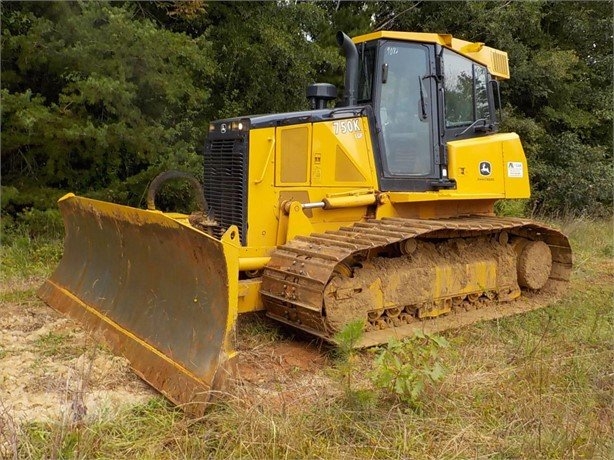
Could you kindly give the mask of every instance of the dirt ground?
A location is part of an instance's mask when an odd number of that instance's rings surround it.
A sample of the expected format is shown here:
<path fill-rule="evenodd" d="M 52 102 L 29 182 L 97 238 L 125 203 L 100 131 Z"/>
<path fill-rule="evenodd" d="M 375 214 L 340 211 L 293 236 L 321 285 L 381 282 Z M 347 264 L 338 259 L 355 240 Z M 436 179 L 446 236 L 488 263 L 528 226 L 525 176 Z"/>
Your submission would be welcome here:
<path fill-rule="evenodd" d="M 68 417 L 74 420 L 111 414 L 124 404 L 141 402 L 155 394 L 149 387 L 131 372 L 126 361 L 113 355 L 98 345 L 80 328 L 72 321 L 63 317 L 36 298 L 35 291 L 42 280 L 32 279 L 24 286 L 19 299 L 2 302 L 0 309 L 0 398 L 1 410 L 16 422 L 63 420 Z M 7 293 L 7 287 L 2 286 L 2 293 Z"/>
<path fill-rule="evenodd" d="M 3 301 L 0 307 L 0 422 L 8 420 L 16 424 L 35 421 L 54 421 L 68 423 L 111 417 L 121 408 L 146 401 L 158 393 L 133 373 L 125 359 L 114 355 L 98 344 L 73 321 L 62 316 L 38 299 L 35 294 L 43 279 L 30 279 L 21 286 L 0 286 Z M 287 330 L 259 317 L 240 317 L 238 328 L 237 347 L 238 351 L 236 379 L 228 386 L 226 397 L 237 398 L 244 404 L 271 407 L 286 411 L 303 408 L 316 398 L 321 399 L 333 396 L 340 389 L 331 376 L 331 347 L 306 335 L 288 336 Z M 527 311 L 547 302 L 544 296 L 558 297 L 557 293 L 549 292 L 514 303 L 506 314 Z M 465 324 L 459 317 L 451 316 L 421 327 L 432 332 Z M 469 323 L 503 314 L 497 308 L 464 313 L 462 319 Z"/>
<path fill-rule="evenodd" d="M 35 297 L 35 292 L 43 279 L 30 279 L 21 286 L 0 286 L 0 292 L 5 300 L 0 304 L 0 415 L 16 424 L 37 421 L 72 422 L 111 416 L 123 407 L 143 402 L 156 395 L 156 391 L 132 373 L 125 359 L 115 356 L 98 344 L 73 321 L 64 317 Z M 242 398 L 247 403 L 271 403 L 285 407 L 299 407 L 310 398 L 327 392 L 330 385 L 328 380 L 321 372 L 327 363 L 327 349 L 313 341 L 280 337 L 274 339 L 261 341 L 252 333 L 240 333 L 238 339 L 239 352 L 236 381 L 231 383 L 228 393 Z"/>

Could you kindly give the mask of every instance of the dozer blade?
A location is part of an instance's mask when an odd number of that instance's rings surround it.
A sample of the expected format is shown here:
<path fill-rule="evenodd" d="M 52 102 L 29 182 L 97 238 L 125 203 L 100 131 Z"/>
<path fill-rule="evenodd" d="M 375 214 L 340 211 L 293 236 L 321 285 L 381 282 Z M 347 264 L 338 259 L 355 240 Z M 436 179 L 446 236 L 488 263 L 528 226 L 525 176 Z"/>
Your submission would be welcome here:
<path fill-rule="evenodd" d="M 47 304 L 70 317 L 94 333 L 101 333 L 105 343 L 116 353 L 127 358 L 136 373 L 176 404 L 193 414 L 201 414 L 212 393 L 219 388 L 229 370 L 234 353 L 231 336 L 237 317 L 236 293 L 237 285 L 235 247 L 227 243 L 226 236 L 220 241 L 162 213 L 137 209 L 84 198 L 69 194 L 58 201 L 66 231 L 63 257 L 57 269 L 37 293 Z"/>

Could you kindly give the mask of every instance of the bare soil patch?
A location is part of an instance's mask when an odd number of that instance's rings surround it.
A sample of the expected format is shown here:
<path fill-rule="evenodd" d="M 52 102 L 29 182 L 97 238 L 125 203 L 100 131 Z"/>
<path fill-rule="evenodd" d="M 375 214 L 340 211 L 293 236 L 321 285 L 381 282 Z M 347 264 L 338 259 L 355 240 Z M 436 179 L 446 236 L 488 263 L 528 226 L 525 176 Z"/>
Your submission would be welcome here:
<path fill-rule="evenodd" d="M 72 321 L 61 316 L 36 298 L 34 292 L 41 280 L 32 280 L 17 287 L 23 291 L 15 291 L 15 286 L 1 286 L 0 291 L 3 299 L 15 297 L 6 293 L 18 293 L 24 298 L 0 302 L 0 401 L 4 417 L 9 417 L 17 423 L 37 421 L 59 421 L 69 419 L 76 421 L 105 414 L 110 415 L 123 405 L 141 402 L 155 394 L 150 388 L 130 371 L 126 360 L 113 355 L 97 344 L 79 327 Z"/>
<path fill-rule="evenodd" d="M 19 424 L 26 422 L 72 422 L 111 416 L 123 407 L 144 402 L 158 393 L 131 371 L 126 359 L 114 355 L 100 345 L 75 322 L 61 315 L 36 298 L 35 291 L 43 280 L 33 279 L 26 284 L 0 286 L 4 301 L 0 302 L 0 413 Z M 329 363 L 326 346 L 310 339 L 279 338 L 268 340 L 240 332 L 238 339 L 238 358 L 234 383 L 228 390 L 231 397 L 238 397 L 248 404 L 272 404 L 272 407 L 301 408 L 305 402 L 328 393 L 331 383 L 322 371 Z"/>
<path fill-rule="evenodd" d="M 259 343 L 243 331 L 239 325 L 236 378 L 230 390 L 247 405 L 265 406 L 285 411 L 304 408 L 315 400 L 332 396 L 336 391 L 334 383 L 324 370 L 331 365 L 330 347 L 321 341 L 305 337 L 279 338 Z M 250 321 L 250 318 L 244 318 L 242 322 Z"/>
<path fill-rule="evenodd" d="M 133 373 L 125 359 L 115 356 L 98 344 L 73 321 L 62 316 L 35 297 L 35 290 L 43 280 L 31 280 L 19 286 L 0 286 L 0 293 L 12 292 L 8 299 L 0 304 L 0 412 L 7 412 L 16 422 L 73 420 L 110 416 L 124 406 L 143 402 L 158 393 Z M 290 337 L 284 335 L 287 330 L 268 323 L 259 332 L 250 327 L 250 316 L 240 319 L 238 327 L 236 378 L 227 390 L 229 398 L 237 398 L 247 406 L 265 407 L 284 411 L 301 410 L 311 403 L 336 396 L 340 391 L 340 386 L 331 375 L 331 347 L 321 341 L 305 336 Z M 477 321 L 533 310 L 547 304 L 549 300 L 560 297 L 567 287 L 564 283 L 553 283 L 538 294 L 531 294 L 509 304 L 471 311 L 413 325 L 413 327 L 431 332 L 457 328 Z"/>

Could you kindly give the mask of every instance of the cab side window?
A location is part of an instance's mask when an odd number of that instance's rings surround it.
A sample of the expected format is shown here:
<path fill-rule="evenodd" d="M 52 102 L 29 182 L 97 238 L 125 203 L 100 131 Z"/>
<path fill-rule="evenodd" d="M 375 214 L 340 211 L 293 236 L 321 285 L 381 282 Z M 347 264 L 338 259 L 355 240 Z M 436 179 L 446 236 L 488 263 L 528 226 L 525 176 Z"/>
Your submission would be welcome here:
<path fill-rule="evenodd" d="M 373 95 L 373 88 L 376 48 L 372 46 L 365 48 L 361 55 L 359 71 L 358 98 L 358 103 L 362 103 L 371 102 Z"/>
<path fill-rule="evenodd" d="M 487 83 L 488 75 L 486 68 L 450 50 L 444 50 L 443 57 L 444 79 L 444 99 L 446 128 L 460 127 L 469 125 L 479 119 L 490 119 Z"/>

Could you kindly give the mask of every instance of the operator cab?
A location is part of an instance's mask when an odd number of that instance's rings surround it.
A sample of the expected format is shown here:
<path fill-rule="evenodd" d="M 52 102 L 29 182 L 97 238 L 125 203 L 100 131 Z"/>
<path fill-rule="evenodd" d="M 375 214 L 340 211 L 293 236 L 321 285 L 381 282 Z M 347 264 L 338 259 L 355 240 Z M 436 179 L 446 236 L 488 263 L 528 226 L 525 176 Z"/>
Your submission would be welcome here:
<path fill-rule="evenodd" d="M 465 43 L 448 35 L 390 32 L 381 32 L 357 38 L 358 66 L 356 105 L 370 105 L 373 109 L 377 136 L 376 155 L 381 189 L 393 191 L 424 191 L 455 187 L 455 183 L 448 178 L 446 143 L 451 141 L 488 134 L 496 130 L 495 101 L 493 94 L 492 76 L 487 66 L 445 46 L 446 40 L 452 47 L 452 41 Z M 482 44 L 471 44 L 475 50 Z"/>

